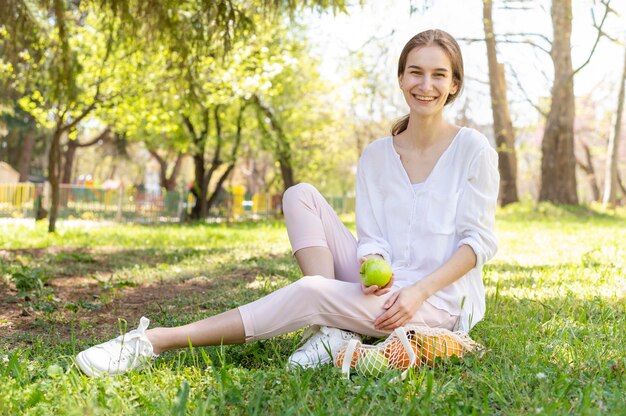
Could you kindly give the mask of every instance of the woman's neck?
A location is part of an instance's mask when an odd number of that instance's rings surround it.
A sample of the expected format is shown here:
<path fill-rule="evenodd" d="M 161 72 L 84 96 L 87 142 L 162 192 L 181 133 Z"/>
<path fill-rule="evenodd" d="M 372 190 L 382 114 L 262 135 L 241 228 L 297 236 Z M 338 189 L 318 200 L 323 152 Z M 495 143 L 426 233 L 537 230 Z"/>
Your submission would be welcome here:
<path fill-rule="evenodd" d="M 442 115 L 431 117 L 416 117 L 411 114 L 407 128 L 403 133 L 405 144 L 416 149 L 424 149 L 432 146 L 442 140 L 446 140 L 451 130 L 454 126 L 446 121 Z"/>

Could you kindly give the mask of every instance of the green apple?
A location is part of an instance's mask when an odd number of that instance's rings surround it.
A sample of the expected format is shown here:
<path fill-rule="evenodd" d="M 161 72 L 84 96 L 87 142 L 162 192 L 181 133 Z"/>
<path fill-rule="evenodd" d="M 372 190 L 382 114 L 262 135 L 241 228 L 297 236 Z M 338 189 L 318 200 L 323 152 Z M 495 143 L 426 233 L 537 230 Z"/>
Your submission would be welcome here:
<path fill-rule="evenodd" d="M 388 284 L 392 276 L 392 270 L 389 264 L 384 259 L 373 257 L 363 262 L 360 269 L 360 276 L 365 286 L 377 285 L 379 287 L 383 287 Z"/>
<path fill-rule="evenodd" d="M 365 376 L 374 377 L 379 377 L 385 370 L 389 368 L 389 362 L 388 358 L 384 354 L 384 353 L 378 350 L 372 350 L 365 353 L 357 362 L 355 367 L 357 372 L 361 375 Z"/>

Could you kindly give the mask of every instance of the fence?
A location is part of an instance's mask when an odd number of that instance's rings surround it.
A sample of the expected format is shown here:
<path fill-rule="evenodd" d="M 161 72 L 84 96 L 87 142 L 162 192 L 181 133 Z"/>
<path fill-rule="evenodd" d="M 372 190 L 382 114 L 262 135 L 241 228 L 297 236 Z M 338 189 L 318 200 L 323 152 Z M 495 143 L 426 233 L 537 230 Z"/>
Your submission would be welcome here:
<path fill-rule="evenodd" d="M 34 216 L 34 204 L 36 196 L 35 194 L 36 190 L 35 185 L 30 183 L 20 183 L 16 184 L 0 184 L 0 214 L 11 213 L 17 208 L 21 211 L 24 211 L 24 214 L 28 216 Z"/>
<path fill-rule="evenodd" d="M 133 188 L 110 188 L 61 185 L 58 218 L 93 219 L 104 219 L 122 221 L 149 222 L 162 221 L 179 221 L 188 217 L 195 203 L 193 195 L 186 191 L 141 192 Z M 224 192 L 210 210 L 209 217 L 231 219 L 267 217 L 282 215 L 281 195 L 262 193 L 251 195 L 244 194 L 243 188 L 236 188 L 231 192 Z M 50 193 L 48 184 L 19 183 L 17 184 L 0 184 L 0 217 L 27 218 L 36 216 L 39 206 L 49 209 Z M 354 197 L 329 197 L 328 201 L 338 213 L 354 212 Z"/>

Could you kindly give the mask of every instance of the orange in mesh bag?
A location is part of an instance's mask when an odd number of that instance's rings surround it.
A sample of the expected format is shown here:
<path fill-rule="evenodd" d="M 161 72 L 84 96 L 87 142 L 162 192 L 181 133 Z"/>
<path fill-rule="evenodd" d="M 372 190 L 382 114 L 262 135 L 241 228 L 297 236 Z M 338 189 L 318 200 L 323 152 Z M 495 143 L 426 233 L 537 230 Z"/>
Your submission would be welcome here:
<path fill-rule="evenodd" d="M 459 331 L 455 332 L 440 328 L 434 328 L 415 326 L 397 328 L 385 341 L 376 345 L 365 345 L 356 340 L 352 340 L 337 354 L 335 365 L 341 368 L 343 373 L 349 377 L 350 369 L 355 369 L 358 374 L 368 376 L 378 376 L 387 369 L 394 368 L 403 370 L 401 378 L 404 379 L 409 368 L 421 365 L 433 366 L 436 357 L 462 356 L 466 353 L 474 351 L 482 347 L 471 339 L 467 333 Z M 345 357 L 350 357 L 349 365 Z"/>

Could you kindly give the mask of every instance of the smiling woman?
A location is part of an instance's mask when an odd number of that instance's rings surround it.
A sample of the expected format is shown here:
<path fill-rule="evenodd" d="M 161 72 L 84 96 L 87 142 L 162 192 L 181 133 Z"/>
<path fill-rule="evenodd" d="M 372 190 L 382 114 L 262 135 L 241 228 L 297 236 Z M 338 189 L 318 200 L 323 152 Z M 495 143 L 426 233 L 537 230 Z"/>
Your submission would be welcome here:
<path fill-rule="evenodd" d="M 431 103 L 435 104 L 434 113 L 441 112 L 442 108 L 456 99 L 462 89 L 464 77 L 463 61 L 461 51 L 456 41 L 450 36 L 439 30 L 424 31 L 412 38 L 405 46 L 400 55 L 398 66 L 398 77 L 400 88 L 410 108 L 412 102 L 427 104 Z M 396 123 L 392 129 L 392 134 L 397 135 L 406 129 L 409 119 L 409 114 Z"/>
<path fill-rule="evenodd" d="M 398 79 L 409 108 L 409 115 L 393 127 L 392 135 L 375 141 L 365 149 L 358 166 L 356 193 L 356 220 L 358 240 L 346 228 L 320 193 L 312 185 L 300 184 L 288 189 L 283 198 L 285 219 L 294 255 L 304 275 L 301 279 L 253 302 L 181 327 L 148 329 L 149 319 L 142 318 L 138 329 L 82 352 L 76 358 L 78 365 L 87 375 L 116 374 L 142 367 L 157 354 L 176 348 L 249 342 L 272 337 L 312 325 L 311 338 L 288 359 L 289 367 L 313 367 L 329 363 L 349 340 L 360 338 L 359 334 L 383 336 L 406 324 L 467 331 L 485 315 L 485 298 L 481 272 L 483 264 L 495 254 L 497 245 L 493 230 L 498 183 L 497 156 L 483 135 L 474 130 L 457 126 L 444 120 L 443 108 L 457 96 L 463 84 L 463 65 L 458 44 L 448 33 L 437 30 L 430 30 L 418 34 L 407 43 L 400 57 Z M 393 272 L 391 280 L 383 287 L 361 284 L 359 266 L 370 257 L 388 262 Z"/>

